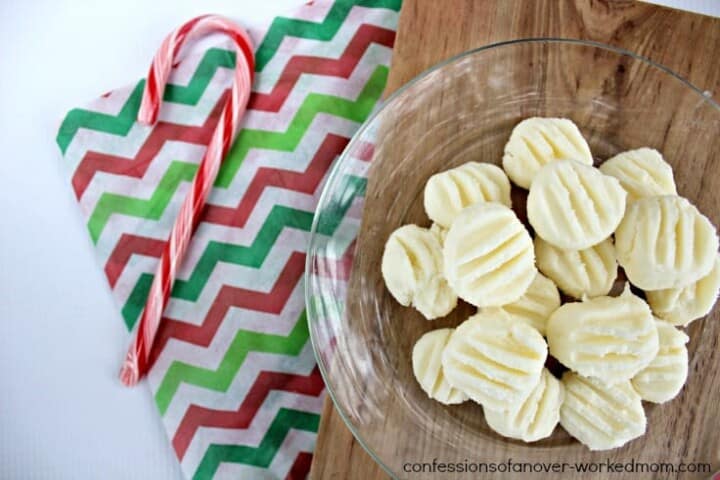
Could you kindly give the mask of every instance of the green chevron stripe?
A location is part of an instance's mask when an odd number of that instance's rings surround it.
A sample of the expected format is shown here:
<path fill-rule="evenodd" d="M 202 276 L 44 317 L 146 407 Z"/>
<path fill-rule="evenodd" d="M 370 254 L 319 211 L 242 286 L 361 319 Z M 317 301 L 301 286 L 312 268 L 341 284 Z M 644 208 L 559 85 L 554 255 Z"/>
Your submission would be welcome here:
<path fill-rule="evenodd" d="M 354 5 L 375 8 L 384 8 L 399 11 L 402 0 L 337 0 L 321 23 L 282 17 L 276 17 L 272 23 L 266 35 L 263 39 L 256 52 L 256 71 L 261 72 L 275 54 L 286 36 L 325 41 L 331 40 L 337 32 Z"/>
<path fill-rule="evenodd" d="M 336 197 L 329 200 L 318 220 L 317 232 L 323 235 L 332 236 L 343 220 L 346 214 L 356 197 L 364 197 L 367 185 L 367 178 L 350 175 L 346 175 L 340 181 L 337 187 L 336 193 Z"/>
<path fill-rule="evenodd" d="M 163 101 L 196 106 L 219 68 L 234 69 L 235 65 L 236 56 L 235 52 L 223 49 L 215 48 L 211 48 L 206 52 L 193 75 L 189 83 L 185 85 L 167 84 L 163 97 Z"/>
<path fill-rule="evenodd" d="M 328 294 L 320 294 L 312 296 L 306 306 L 306 308 L 312 318 L 324 318 L 326 319 L 341 318 L 345 308 L 344 303 L 344 299 L 340 300 Z"/>
<path fill-rule="evenodd" d="M 95 130 L 125 137 L 136 119 L 145 82 L 141 80 L 135 86 L 126 102 L 118 114 L 114 115 L 77 108 L 68 112 L 59 129 L 56 140 L 63 154 L 64 154 L 75 135 L 80 128 Z"/>
<path fill-rule="evenodd" d="M 249 352 L 259 352 L 291 356 L 297 356 L 306 344 L 309 337 L 306 313 L 304 309 L 290 334 L 286 337 L 279 335 L 261 333 L 247 330 L 238 330 L 233 340 L 216 370 L 206 369 L 175 360 L 170 366 L 155 394 L 155 400 L 161 415 L 165 414 L 172 399 L 181 383 L 191 384 L 200 387 L 222 392 L 227 390 Z"/>
<path fill-rule="evenodd" d="M 112 115 L 78 108 L 70 111 L 63 121 L 57 134 L 56 141 L 64 154 L 75 135 L 80 128 L 94 130 L 125 137 L 135 122 L 139 108 L 145 83 L 144 79 L 137 83 L 118 115 Z M 164 101 L 190 105 L 196 105 L 202 96 L 218 68 L 234 69 L 235 61 L 235 53 L 224 49 L 212 48 L 206 52 L 188 84 L 184 85 L 167 84 L 163 99 Z"/>
<path fill-rule="evenodd" d="M 318 432 L 320 416 L 313 413 L 285 408 L 280 408 L 258 447 L 252 447 L 241 445 L 229 445 L 211 444 L 206 451 L 201 462 L 193 476 L 193 480 L 203 480 L 213 478 L 220 464 L 226 462 L 239 463 L 264 468 L 268 468 L 291 429 L 302 430 L 310 432 Z"/>
<path fill-rule="evenodd" d="M 386 83 L 389 68 L 385 66 L 378 66 L 373 72 L 357 99 L 353 101 L 340 97 L 314 93 L 308 94 L 285 132 L 274 132 L 261 130 L 243 129 L 239 134 L 234 144 L 221 167 L 214 185 L 224 188 L 228 188 L 248 152 L 254 148 L 291 152 L 295 150 L 300 141 L 306 133 L 312 121 L 317 114 L 324 113 L 340 117 L 357 122 L 361 122 L 365 120 L 380 98 Z"/>
<path fill-rule="evenodd" d="M 135 217 L 157 220 L 161 217 L 165 209 L 170 202 L 178 187 L 183 182 L 192 182 L 198 167 L 194 164 L 177 161 L 173 161 L 161 179 L 151 197 L 146 200 L 124 195 L 105 192 L 101 196 L 87 223 L 88 228 L 93 244 L 97 242 L 112 214 L 122 214 Z"/>
<path fill-rule="evenodd" d="M 152 274 L 143 273 L 140 276 L 126 302 L 121 311 L 122 316 L 128 330 L 131 331 L 140 315 L 146 302 L 154 277 Z"/>
<path fill-rule="evenodd" d="M 250 247 L 210 241 L 190 276 L 187 280 L 177 279 L 173 288 L 172 297 L 193 301 L 198 299 L 217 263 L 230 263 L 255 268 L 260 268 L 284 228 L 293 228 L 304 231 L 310 231 L 313 213 L 285 206 L 275 205 L 261 227 Z M 347 175 L 342 180 L 338 190 L 344 193 L 344 198 L 323 214 L 318 226 L 318 233 L 331 236 L 341 223 L 354 198 L 364 195 L 367 182 L 365 178 Z M 122 309 L 123 318 L 128 329 L 132 330 L 144 306 L 153 278 L 152 274 L 142 273 Z"/>

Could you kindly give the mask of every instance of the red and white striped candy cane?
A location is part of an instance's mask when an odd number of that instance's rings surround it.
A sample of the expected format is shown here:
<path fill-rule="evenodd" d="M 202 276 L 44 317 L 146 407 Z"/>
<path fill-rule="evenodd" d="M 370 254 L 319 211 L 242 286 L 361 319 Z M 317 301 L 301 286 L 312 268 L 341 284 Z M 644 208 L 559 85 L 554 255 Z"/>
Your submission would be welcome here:
<path fill-rule="evenodd" d="M 147 371 L 150 352 L 179 267 L 221 164 L 235 136 L 238 124 L 244 113 L 250 94 L 254 70 L 254 55 L 250 38 L 243 29 L 227 19 L 213 15 L 198 17 L 181 26 L 166 38 L 154 58 L 145 87 L 138 115 L 138 122 L 152 125 L 156 122 L 165 87 L 173 64 L 180 50 L 188 41 L 213 33 L 221 33 L 231 37 L 235 44 L 237 53 L 234 80 L 230 96 L 225 106 L 193 182 L 190 191 L 184 201 L 161 257 L 140 322 L 120 373 L 121 381 L 128 386 L 135 385 Z"/>

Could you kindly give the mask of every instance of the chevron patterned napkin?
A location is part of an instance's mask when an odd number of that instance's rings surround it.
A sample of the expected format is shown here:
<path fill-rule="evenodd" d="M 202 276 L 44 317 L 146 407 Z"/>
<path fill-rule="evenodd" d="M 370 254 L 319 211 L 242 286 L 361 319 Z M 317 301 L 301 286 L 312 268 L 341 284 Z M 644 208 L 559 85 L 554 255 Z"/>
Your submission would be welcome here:
<path fill-rule="evenodd" d="M 256 78 L 247 113 L 236 141 L 222 167 L 179 274 L 157 338 L 148 382 L 172 444 L 187 478 L 298 479 L 307 477 L 325 392 L 309 340 L 303 291 L 303 270 L 314 209 L 330 166 L 377 104 L 386 83 L 401 0 L 314 1 L 287 18 L 278 16 L 265 31 L 251 31 L 256 49 Z M 231 82 L 235 56 L 229 43 L 219 39 L 215 46 L 185 58 L 176 66 L 165 94 L 159 122 L 151 127 L 135 123 L 144 82 L 114 90 L 84 107 L 68 112 L 56 136 L 96 252 L 129 332 L 134 328 L 146 299 L 158 258 L 221 112 Z"/>

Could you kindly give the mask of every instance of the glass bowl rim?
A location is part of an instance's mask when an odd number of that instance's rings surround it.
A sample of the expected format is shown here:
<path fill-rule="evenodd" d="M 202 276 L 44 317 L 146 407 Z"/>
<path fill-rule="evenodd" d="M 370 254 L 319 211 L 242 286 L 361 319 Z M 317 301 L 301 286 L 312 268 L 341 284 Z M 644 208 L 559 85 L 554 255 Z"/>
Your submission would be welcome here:
<path fill-rule="evenodd" d="M 643 62 L 671 76 L 693 91 L 712 107 L 720 111 L 720 104 L 712 98 L 712 92 L 700 89 L 684 77 L 664 65 L 626 49 L 597 41 L 557 37 L 529 37 L 492 43 L 461 52 L 437 63 L 424 70 L 404 84 L 382 101 L 357 130 L 331 168 L 326 182 L 320 195 L 313 217 L 305 263 L 304 282 L 304 293 L 306 310 L 311 301 L 310 282 L 312 257 L 310 253 L 317 242 L 319 217 L 318 212 L 320 206 L 325 204 L 330 194 L 330 186 L 334 184 L 335 180 L 347 158 L 347 153 L 353 151 L 369 127 L 382 112 L 399 97 L 414 85 L 434 72 L 462 59 L 484 51 L 521 44 L 547 43 L 591 47 L 602 49 Z M 332 401 L 333 405 L 343 422 L 368 455 L 394 480 L 399 477 L 383 462 L 373 448 L 368 445 L 349 418 L 346 411 L 337 399 L 330 383 L 328 373 L 319 351 L 318 340 L 313 333 L 313 329 L 309 328 L 310 339 L 314 355 L 328 394 Z M 308 325 L 316 321 L 311 313 L 312 309 L 308 309 L 307 317 Z"/>

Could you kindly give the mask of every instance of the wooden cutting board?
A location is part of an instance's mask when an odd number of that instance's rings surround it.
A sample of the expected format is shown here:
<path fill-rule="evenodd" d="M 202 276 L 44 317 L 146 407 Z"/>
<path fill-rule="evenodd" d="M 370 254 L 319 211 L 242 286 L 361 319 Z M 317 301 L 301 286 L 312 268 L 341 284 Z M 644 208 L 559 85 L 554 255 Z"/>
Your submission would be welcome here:
<path fill-rule="evenodd" d="M 672 69 L 700 88 L 709 91 L 717 98 L 720 90 L 720 64 L 717 60 L 720 49 L 720 19 L 713 18 L 633 1 L 579 0 L 405 0 L 402 8 L 390 75 L 386 94 L 391 93 L 424 70 L 440 61 L 463 51 L 496 42 L 528 37 L 557 37 L 587 39 L 622 47 L 647 57 Z M 356 441 L 328 399 L 323 414 L 310 477 L 316 480 L 338 479 L 349 480 L 357 479 L 368 480 L 389 478 Z M 600 474 L 591 478 L 606 478 Z"/>

